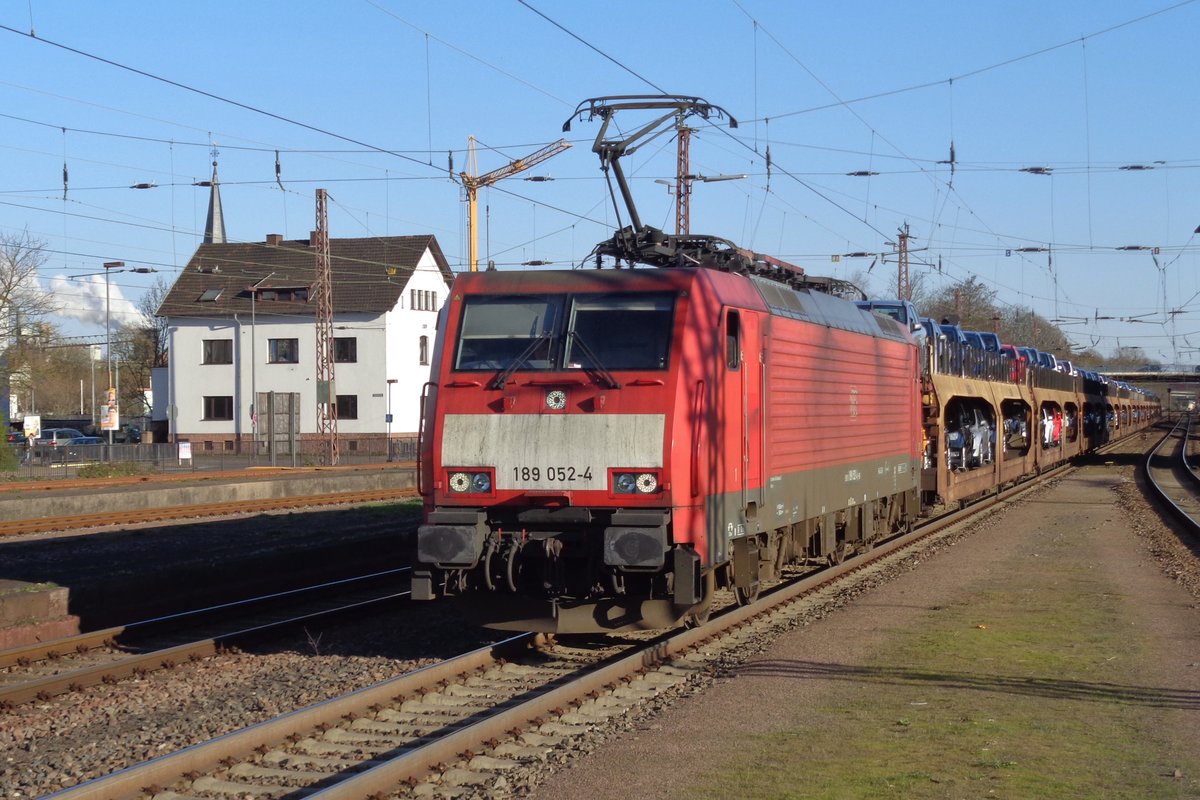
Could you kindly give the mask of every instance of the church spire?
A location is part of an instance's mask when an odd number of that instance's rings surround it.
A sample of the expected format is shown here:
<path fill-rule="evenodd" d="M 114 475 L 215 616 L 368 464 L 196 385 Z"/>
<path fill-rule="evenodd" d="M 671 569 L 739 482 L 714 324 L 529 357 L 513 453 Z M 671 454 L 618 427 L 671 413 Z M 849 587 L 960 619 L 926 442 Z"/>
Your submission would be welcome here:
<path fill-rule="evenodd" d="M 210 200 L 203 242 L 206 244 L 211 243 L 227 243 L 219 188 L 217 169 L 217 162 L 214 157 Z"/>

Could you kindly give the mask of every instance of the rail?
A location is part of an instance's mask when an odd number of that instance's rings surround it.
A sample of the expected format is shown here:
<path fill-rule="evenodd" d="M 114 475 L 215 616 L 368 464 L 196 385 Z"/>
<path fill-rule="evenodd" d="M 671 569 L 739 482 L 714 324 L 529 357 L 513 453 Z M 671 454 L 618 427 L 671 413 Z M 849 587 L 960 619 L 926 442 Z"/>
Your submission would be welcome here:
<path fill-rule="evenodd" d="M 800 598 L 947 530 L 968 517 L 1015 499 L 1041 483 L 1035 480 L 881 544 L 859 557 L 770 590 L 751 605 L 733 606 L 694 629 L 659 636 L 583 659 L 578 648 L 550 647 L 543 637 L 526 634 L 280 717 L 48 796 L 56 800 L 111 800 L 138 797 L 146 786 L 188 795 L 215 793 L 257 796 L 271 786 L 326 800 L 385 796 L 404 783 L 446 779 L 472 771 L 504 770 L 502 763 L 572 729 L 584 731 L 592 720 L 619 713 L 614 703 L 638 704 L 662 686 L 681 684 L 705 666 L 717 663 L 741 638 L 740 630 L 751 625 L 772 631 Z M 329 764 L 335 771 L 314 771 L 315 764 Z M 1070 468 L 1063 467 L 1043 475 L 1043 480 Z M 543 652 L 527 652 L 540 645 Z"/>
<path fill-rule="evenodd" d="M 1200 478 L 1188 462 L 1188 444 L 1192 437 L 1193 418 L 1190 414 L 1180 417 L 1176 424 L 1150 452 L 1142 466 L 1142 471 L 1158 502 L 1190 531 L 1193 536 L 1200 536 Z M 1178 445 L 1178 453 L 1163 454 L 1167 444 Z"/>
<path fill-rule="evenodd" d="M 10 683 L 0 686 L 0 708 L 36 700 L 44 701 L 56 695 L 157 670 L 216 653 L 221 646 L 277 628 L 372 605 L 408 595 L 408 591 L 397 592 L 391 580 L 411 569 L 403 567 L 173 614 L 0 652 L 0 669 L 7 670 Z M 119 649 L 139 652 L 116 652 L 93 663 L 74 669 L 62 669 L 74 657 L 95 658 L 94 651 Z M 40 677 L 36 671 L 37 663 L 53 662 L 56 674 Z M 187 631 L 193 639 L 180 645 L 162 646 L 157 642 L 176 641 Z M 30 670 L 30 676 L 23 680 L 14 670 Z M 204 636 L 196 632 L 205 627 Z"/>

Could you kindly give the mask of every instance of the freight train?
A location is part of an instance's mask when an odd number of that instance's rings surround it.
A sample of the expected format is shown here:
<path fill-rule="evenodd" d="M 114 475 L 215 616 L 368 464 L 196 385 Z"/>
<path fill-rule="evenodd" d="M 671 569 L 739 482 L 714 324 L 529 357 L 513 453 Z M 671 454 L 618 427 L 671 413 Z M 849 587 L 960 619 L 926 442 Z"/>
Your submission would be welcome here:
<path fill-rule="evenodd" d="M 856 305 L 853 287 L 744 250 L 716 237 L 672 236 L 640 223 L 618 163 L 630 140 L 604 138 L 613 113 L 627 109 L 661 109 L 663 123 L 685 114 L 720 115 L 724 112 L 695 98 L 624 97 L 587 100 L 579 113 L 604 118 L 594 149 L 614 173 L 633 221 L 595 249 L 629 268 L 460 274 L 441 313 L 431 376 L 422 399 L 419 481 L 427 512 L 416 537 L 413 599 L 460 595 L 481 623 L 504 629 L 569 633 L 661 628 L 704 620 L 716 589 L 729 588 L 746 604 L 790 562 L 837 562 L 909 527 L 932 507 L 961 503 L 997 491 L 1110 440 L 1144 428 L 1159 414 L 1157 400 L 1141 391 L 1008 361 L 998 354 L 966 350 L 939 337 L 913 338 L 913 325 Z"/>

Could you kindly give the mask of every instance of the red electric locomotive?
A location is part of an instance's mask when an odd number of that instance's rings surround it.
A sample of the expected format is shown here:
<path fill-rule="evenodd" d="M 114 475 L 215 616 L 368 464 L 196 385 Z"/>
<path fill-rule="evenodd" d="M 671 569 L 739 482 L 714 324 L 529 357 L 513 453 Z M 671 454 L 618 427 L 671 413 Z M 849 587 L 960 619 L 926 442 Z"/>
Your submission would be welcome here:
<path fill-rule="evenodd" d="M 575 632 L 657 628 L 704 616 L 715 587 L 730 586 L 744 602 L 789 559 L 835 559 L 905 525 L 918 511 L 922 445 L 919 355 L 907 329 L 830 293 L 841 286 L 709 237 L 673 237 L 639 223 L 617 160 L 630 142 L 603 139 L 612 112 L 626 108 L 667 109 L 660 122 L 687 113 L 724 113 L 694 98 L 617 98 L 588 101 L 587 113 L 605 119 L 595 149 L 615 173 L 635 223 L 598 247 L 598 254 L 651 264 L 654 268 L 469 274 L 458 277 L 440 320 L 433 374 L 425 398 L 420 475 L 428 512 L 417 534 L 413 598 L 464 594 L 484 624 L 509 629 Z"/>
<path fill-rule="evenodd" d="M 482 595 L 489 625 L 561 632 L 669 626 L 704 606 L 717 579 L 735 586 L 745 600 L 755 596 L 760 575 L 793 555 L 834 557 L 896 527 L 916 506 L 921 453 L 917 351 L 904 330 L 843 300 L 810 290 L 796 291 L 764 279 L 703 268 L 475 274 L 459 277 L 443 317 L 446 335 L 432 391 L 422 481 L 430 502 L 426 524 L 420 528 L 414 597 L 430 597 L 434 590 Z"/>

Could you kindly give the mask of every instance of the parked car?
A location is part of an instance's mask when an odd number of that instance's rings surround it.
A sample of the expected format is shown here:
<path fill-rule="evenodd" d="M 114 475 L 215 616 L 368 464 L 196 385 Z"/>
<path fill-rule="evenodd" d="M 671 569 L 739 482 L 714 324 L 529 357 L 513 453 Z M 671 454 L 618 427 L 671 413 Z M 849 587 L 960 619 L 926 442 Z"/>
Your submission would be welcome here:
<path fill-rule="evenodd" d="M 1028 356 L 1026 352 L 1026 348 L 1019 348 L 1014 345 L 1006 344 L 1002 344 L 999 350 L 999 354 L 1003 357 L 1012 361 L 1013 363 L 1010 370 L 1010 380 L 1015 383 L 1024 381 L 1027 371 L 1028 363 Z"/>
<path fill-rule="evenodd" d="M 94 436 L 88 436 L 75 429 L 69 428 L 51 428 L 42 430 L 36 441 L 37 445 L 44 445 L 52 447 L 89 445 L 101 443 L 101 438 Z"/>
<path fill-rule="evenodd" d="M 1002 344 L 998 334 L 990 332 L 978 332 L 983 345 L 983 349 L 988 352 L 996 353 L 1000 352 Z"/>
<path fill-rule="evenodd" d="M 939 328 L 948 341 L 955 344 L 964 345 L 968 344 L 966 337 L 961 328 L 957 324 L 942 323 Z"/>
<path fill-rule="evenodd" d="M 24 446 L 28 441 L 28 437 L 21 431 L 12 430 L 8 432 L 7 441 L 9 445 L 18 446 Z"/>
<path fill-rule="evenodd" d="M 921 344 L 921 340 L 926 336 L 926 331 L 921 322 L 914 305 L 910 301 L 902 300 L 866 300 L 862 301 L 856 301 L 856 305 L 860 308 L 889 317 L 904 325 Z"/>
<path fill-rule="evenodd" d="M 136 444 L 140 443 L 142 438 L 141 429 L 137 426 L 126 423 L 121 425 L 119 429 L 114 431 L 114 435 L 113 439 L 114 443 L 125 443 Z M 103 436 L 99 437 L 104 440 Z"/>
<path fill-rule="evenodd" d="M 1058 371 L 1058 362 L 1056 357 L 1052 353 L 1039 351 L 1038 358 L 1038 362 L 1039 366 L 1052 371 Z"/>

